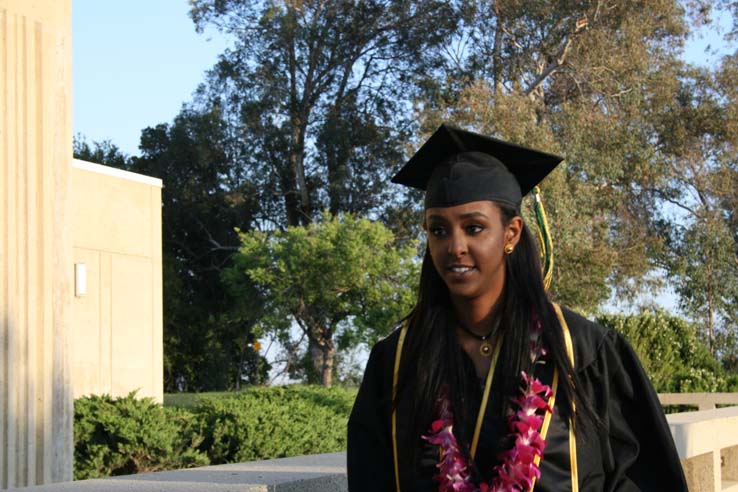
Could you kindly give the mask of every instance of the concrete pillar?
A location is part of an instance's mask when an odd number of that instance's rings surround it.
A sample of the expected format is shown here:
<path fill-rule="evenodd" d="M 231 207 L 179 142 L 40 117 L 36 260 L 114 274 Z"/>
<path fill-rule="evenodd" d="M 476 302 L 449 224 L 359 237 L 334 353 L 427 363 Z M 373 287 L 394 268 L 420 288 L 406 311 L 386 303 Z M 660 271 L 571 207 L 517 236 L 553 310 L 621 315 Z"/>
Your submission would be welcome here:
<path fill-rule="evenodd" d="M 721 480 L 723 481 L 738 482 L 738 445 L 721 449 Z"/>
<path fill-rule="evenodd" d="M 73 275 L 70 198 L 72 143 L 71 105 L 71 0 L 0 0 L 0 489 L 72 479 L 72 438 L 73 406 L 68 357 Z"/>
<path fill-rule="evenodd" d="M 681 460 L 682 465 L 689 488 L 689 492 L 718 492 L 721 488 L 716 478 L 720 476 L 716 474 L 715 461 L 715 454 L 711 452 Z M 719 457 L 717 463 L 719 468 Z"/>

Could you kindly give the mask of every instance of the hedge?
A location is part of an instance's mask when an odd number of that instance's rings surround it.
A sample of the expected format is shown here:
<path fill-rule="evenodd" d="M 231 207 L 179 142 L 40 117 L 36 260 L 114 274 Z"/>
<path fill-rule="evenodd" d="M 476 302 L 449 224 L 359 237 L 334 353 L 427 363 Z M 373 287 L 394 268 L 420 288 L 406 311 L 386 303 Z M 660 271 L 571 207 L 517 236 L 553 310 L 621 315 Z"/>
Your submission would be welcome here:
<path fill-rule="evenodd" d="M 198 449 L 203 440 L 196 431 L 195 416 L 187 411 L 162 407 L 149 398 L 137 399 L 134 392 L 125 397 L 113 398 L 108 395 L 83 397 L 75 401 L 74 440 L 74 479 L 83 479 L 208 465 L 209 461 L 206 454 Z"/>
<path fill-rule="evenodd" d="M 199 398 L 193 408 L 164 407 L 147 398 L 137 400 L 134 393 L 122 398 L 112 398 L 108 395 L 84 397 L 75 401 L 75 479 L 81 479 L 225 463 L 249 461 L 339 451 L 346 448 L 346 424 L 357 390 L 309 386 L 253 387 L 239 393 L 232 393 L 225 396 Z"/>

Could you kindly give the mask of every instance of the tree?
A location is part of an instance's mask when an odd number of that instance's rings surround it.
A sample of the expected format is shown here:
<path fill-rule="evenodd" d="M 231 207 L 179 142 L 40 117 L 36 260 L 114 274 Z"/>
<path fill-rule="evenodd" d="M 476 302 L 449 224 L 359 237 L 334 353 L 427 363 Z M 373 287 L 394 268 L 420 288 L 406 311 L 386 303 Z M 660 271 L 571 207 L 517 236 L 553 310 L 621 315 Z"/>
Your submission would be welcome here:
<path fill-rule="evenodd" d="M 261 321 L 264 329 L 275 334 L 290 345 L 289 327 L 294 322 L 307 340 L 315 373 L 324 386 L 331 386 L 336 350 L 355 346 L 360 343 L 372 344 L 408 313 L 415 299 L 411 286 L 418 271 L 413 244 L 395 249 L 393 233 L 381 224 L 347 214 L 333 216 L 326 212 L 322 220 L 305 226 L 294 226 L 271 234 L 255 231 L 240 234 L 241 246 L 232 266 L 223 273 L 223 279 L 230 288 L 234 298 L 246 301 L 245 285 L 256 284 L 265 313 Z"/>
<path fill-rule="evenodd" d="M 680 82 L 670 110 L 670 116 L 659 121 L 662 126 L 661 146 L 668 165 L 667 184 L 655 192 L 657 197 L 672 213 L 672 220 L 662 219 L 661 229 L 668 246 L 661 257 L 661 264 L 668 271 L 683 310 L 704 327 L 704 335 L 713 354 L 721 350 L 715 343 L 716 338 L 729 341 L 738 328 L 738 202 L 735 189 L 738 184 L 738 127 L 735 123 L 738 116 L 738 88 L 734 82 L 738 72 L 738 58 L 728 55 L 716 69 L 692 68 Z"/>
<path fill-rule="evenodd" d="M 406 217 L 388 182 L 393 170 L 403 161 L 407 135 L 413 124 L 411 111 L 415 77 L 439 61 L 439 53 L 458 16 L 451 3 L 439 0 L 411 2 L 396 0 L 269 2 L 254 0 L 193 0 L 190 14 L 199 32 L 209 25 L 232 37 L 235 43 L 221 57 L 198 92 L 196 102 L 201 111 L 218 111 L 226 124 L 231 172 L 252 184 L 255 207 L 251 227 L 269 231 L 312 223 L 323 209 L 335 214 L 348 213 L 372 217 Z M 408 231 L 396 227 L 408 245 L 417 229 Z"/>
<path fill-rule="evenodd" d="M 164 323 L 165 391 L 203 391 L 238 387 L 243 379 L 258 383 L 263 381 L 268 370 L 262 357 L 252 349 L 259 334 L 253 327 L 260 313 L 259 304 L 249 302 L 254 296 L 236 300 L 230 298 L 220 279 L 221 271 L 231 265 L 231 258 L 238 248 L 239 242 L 234 226 L 249 230 L 257 205 L 251 198 L 254 194 L 252 185 L 232 171 L 225 125 L 218 111 L 202 113 L 186 107 L 170 124 L 163 124 L 143 130 L 140 147 L 142 155 L 131 159 L 128 170 L 162 178 L 164 185 L 162 192 L 162 235 L 164 290 Z"/>
<path fill-rule="evenodd" d="M 677 58 L 689 30 L 690 20 L 704 23 L 704 2 L 688 2 L 693 8 L 687 12 L 677 0 L 653 2 L 626 1 L 524 2 L 501 0 L 469 1 L 464 21 L 451 42 L 445 66 L 428 74 L 424 96 L 415 106 L 427 134 L 442 121 L 452 121 L 475 130 L 564 155 L 567 160 L 542 184 L 553 230 L 558 264 L 552 291 L 556 299 L 589 312 L 609 297 L 613 287 L 618 295 L 631 299 L 650 285 L 648 273 L 654 268 L 652 256 L 664 246 L 655 224 L 659 198 L 649 191 L 665 187 L 668 163 L 658 145 L 662 128 L 658 125 L 669 109 L 685 65 Z"/>
<path fill-rule="evenodd" d="M 309 224 L 323 209 L 336 213 L 379 214 L 394 200 L 386 185 L 391 172 L 402 160 L 411 113 L 413 78 L 438 61 L 438 54 L 455 25 L 457 14 L 450 2 L 431 0 L 411 2 L 396 0 L 324 1 L 193 0 L 190 14 L 198 30 L 210 25 L 235 38 L 233 47 L 223 54 L 199 94 L 200 105 L 222 108 L 234 140 L 233 165 L 255 182 L 261 207 L 258 221 L 277 227 Z"/>
<path fill-rule="evenodd" d="M 129 166 L 130 156 L 124 153 L 115 145 L 109 140 L 88 144 L 84 136 L 78 133 L 74 138 L 73 143 L 73 158 L 126 170 Z"/>

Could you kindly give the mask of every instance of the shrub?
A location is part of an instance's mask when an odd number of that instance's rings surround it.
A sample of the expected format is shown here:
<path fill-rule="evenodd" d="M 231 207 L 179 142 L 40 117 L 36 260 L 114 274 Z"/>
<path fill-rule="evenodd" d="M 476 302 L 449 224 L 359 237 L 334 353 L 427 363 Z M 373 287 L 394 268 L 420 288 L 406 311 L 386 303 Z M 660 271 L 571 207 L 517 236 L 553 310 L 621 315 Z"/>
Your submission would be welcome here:
<path fill-rule="evenodd" d="M 356 393 L 355 389 L 316 387 L 312 386 L 267 387 L 250 388 L 239 393 L 187 395 L 174 403 L 192 405 L 192 408 L 163 407 L 148 398 L 136 399 L 134 393 L 115 399 L 107 395 L 84 397 L 75 401 L 75 479 L 82 479 L 206 465 L 210 463 L 228 463 L 338 451 L 346 447 L 346 424 Z"/>
<path fill-rule="evenodd" d="M 204 398 L 195 410 L 199 424 L 199 432 L 204 438 L 199 448 L 207 453 L 212 463 L 238 462 L 339 451 L 346 448 L 346 425 L 356 391 L 339 388 L 331 388 L 296 386 L 271 388 L 252 388 L 232 396 L 220 398 Z"/>
<path fill-rule="evenodd" d="M 625 336 L 638 355 L 657 392 L 705 392 L 726 391 L 727 383 L 723 371 L 718 361 L 709 352 L 707 348 L 699 339 L 695 327 L 681 318 L 667 314 L 659 310 L 641 312 L 636 315 L 605 315 L 598 317 L 597 321 L 601 324 L 616 330 Z"/>
<path fill-rule="evenodd" d="M 207 456 L 196 448 L 201 442 L 201 438 L 193 430 L 194 418 L 190 412 L 163 407 L 149 398 L 136 399 L 134 391 L 124 398 L 113 398 L 108 395 L 83 397 L 75 400 L 74 440 L 75 452 L 74 479 L 83 479 L 114 475 L 129 474 L 187 467 L 202 466 L 209 464 Z"/>

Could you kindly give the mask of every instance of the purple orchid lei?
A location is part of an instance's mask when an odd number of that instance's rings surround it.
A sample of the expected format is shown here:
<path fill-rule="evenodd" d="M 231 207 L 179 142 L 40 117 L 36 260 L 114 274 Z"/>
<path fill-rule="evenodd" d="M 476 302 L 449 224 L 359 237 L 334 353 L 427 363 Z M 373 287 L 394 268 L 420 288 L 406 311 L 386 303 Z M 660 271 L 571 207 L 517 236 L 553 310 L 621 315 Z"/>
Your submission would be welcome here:
<path fill-rule="evenodd" d="M 553 411 L 547 402 L 552 393 L 550 387 L 531 375 L 521 372 L 522 390 L 520 395 L 513 400 L 513 407 L 517 409 L 508 417 L 508 428 L 513 446 L 500 455 L 501 462 L 493 468 L 493 479 L 488 483 L 474 484 L 471 479 L 470 466 L 461 450 L 453 432 L 453 414 L 449 400 L 445 395 L 438 399 L 438 419 L 432 422 L 429 434 L 422 438 L 440 447 L 440 460 L 437 466 L 439 471 L 434 477 L 439 484 L 438 492 L 528 492 L 540 475 L 539 467 L 535 460 L 537 456 L 542 458 L 546 443 L 539 433 L 545 416 Z M 543 362 L 546 352 L 545 348 L 539 343 L 542 327 L 540 320 L 534 318 L 530 332 L 531 361 L 534 365 Z"/>

